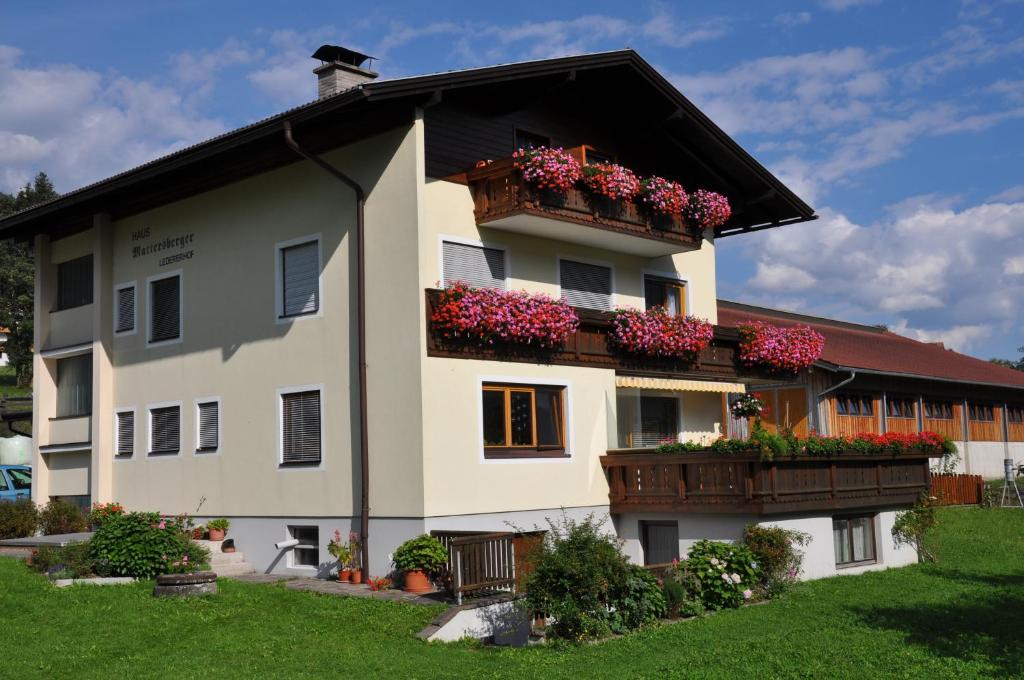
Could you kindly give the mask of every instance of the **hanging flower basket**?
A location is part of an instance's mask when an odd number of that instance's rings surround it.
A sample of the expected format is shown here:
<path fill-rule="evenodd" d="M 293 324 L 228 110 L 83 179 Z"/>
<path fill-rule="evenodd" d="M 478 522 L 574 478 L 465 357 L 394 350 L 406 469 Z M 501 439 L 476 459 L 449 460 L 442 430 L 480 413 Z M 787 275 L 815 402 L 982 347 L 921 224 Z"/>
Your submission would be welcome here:
<path fill-rule="evenodd" d="M 689 195 L 683 211 L 683 215 L 689 225 L 698 229 L 716 228 L 726 223 L 731 216 L 731 207 L 727 198 L 715 192 L 699 189 Z"/>
<path fill-rule="evenodd" d="M 738 328 L 740 335 L 739 357 L 742 364 L 748 367 L 760 367 L 776 373 L 795 373 L 810 366 L 821 356 L 825 341 L 824 336 L 807 326 L 797 326 L 782 328 L 758 321 L 750 321 L 739 324 Z"/>
<path fill-rule="evenodd" d="M 634 354 L 656 358 L 694 361 L 701 351 L 709 345 L 713 337 L 713 325 L 694 316 L 676 316 L 668 314 L 663 307 L 655 307 L 646 311 L 631 309 L 616 310 L 612 320 L 612 328 L 609 338 L 613 345 L 622 350 Z"/>
<path fill-rule="evenodd" d="M 513 153 L 514 164 L 525 181 L 535 189 L 552 191 L 557 193 L 564 194 L 571 190 L 581 178 L 581 166 L 573 156 L 563 149 L 559 148 L 538 147 L 531 149 L 520 149 Z"/>
<path fill-rule="evenodd" d="M 442 339 L 489 345 L 509 344 L 551 349 L 563 345 L 579 326 L 579 319 L 574 309 L 564 302 L 542 294 L 531 294 L 524 291 L 507 291 L 473 288 L 463 282 L 457 282 L 443 292 L 431 315 L 431 327 Z"/>

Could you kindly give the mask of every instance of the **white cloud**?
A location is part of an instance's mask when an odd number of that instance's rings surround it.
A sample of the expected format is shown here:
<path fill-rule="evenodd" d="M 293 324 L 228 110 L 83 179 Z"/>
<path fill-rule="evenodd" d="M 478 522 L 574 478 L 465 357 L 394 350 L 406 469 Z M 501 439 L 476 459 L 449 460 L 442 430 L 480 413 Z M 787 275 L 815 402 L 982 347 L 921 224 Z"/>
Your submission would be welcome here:
<path fill-rule="evenodd" d="M 1024 275 L 1024 255 L 1006 258 L 1003 263 L 1003 273 L 1011 276 Z"/>
<path fill-rule="evenodd" d="M 901 319 L 896 323 L 888 326 L 891 331 L 922 342 L 941 343 L 946 347 L 963 353 L 969 351 L 972 346 L 976 346 L 979 341 L 984 340 L 992 336 L 993 328 L 982 325 L 964 325 L 942 328 L 928 329 L 914 328 L 909 326 L 906 319 Z"/>
<path fill-rule="evenodd" d="M 995 194 L 988 198 L 988 202 L 1011 202 L 1024 201 L 1024 184 L 1018 184 Z"/>
<path fill-rule="evenodd" d="M 819 5 L 826 9 L 837 12 L 841 12 L 852 8 L 878 4 L 882 1 L 880 0 L 820 0 Z"/>
<path fill-rule="evenodd" d="M 787 28 L 793 28 L 810 23 L 812 19 L 812 13 L 805 11 L 798 12 L 788 12 L 779 14 L 774 17 L 772 23 Z"/>

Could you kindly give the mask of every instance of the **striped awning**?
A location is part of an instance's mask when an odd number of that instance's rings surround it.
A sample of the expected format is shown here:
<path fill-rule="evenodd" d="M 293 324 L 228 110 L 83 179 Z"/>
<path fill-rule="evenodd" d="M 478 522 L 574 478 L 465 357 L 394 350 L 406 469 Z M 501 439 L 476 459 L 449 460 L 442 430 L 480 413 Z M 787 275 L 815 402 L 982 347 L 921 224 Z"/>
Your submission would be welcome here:
<path fill-rule="evenodd" d="M 616 387 L 658 390 L 728 393 L 745 393 L 745 384 L 724 382 L 695 380 L 674 379 L 616 375 Z"/>

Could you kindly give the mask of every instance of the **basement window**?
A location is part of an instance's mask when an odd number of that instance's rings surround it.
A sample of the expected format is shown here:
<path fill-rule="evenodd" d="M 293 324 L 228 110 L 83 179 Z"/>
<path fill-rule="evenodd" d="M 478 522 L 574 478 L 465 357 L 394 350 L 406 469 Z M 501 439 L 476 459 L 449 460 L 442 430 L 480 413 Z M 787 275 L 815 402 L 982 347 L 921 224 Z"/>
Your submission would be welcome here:
<path fill-rule="evenodd" d="M 874 515 L 865 516 L 833 517 L 833 535 L 836 567 L 847 567 L 876 562 L 876 555 L 874 521 Z"/>
<path fill-rule="evenodd" d="M 317 568 L 319 564 L 319 526 L 288 526 L 290 537 L 299 543 L 291 550 L 291 567 L 304 568 Z"/>

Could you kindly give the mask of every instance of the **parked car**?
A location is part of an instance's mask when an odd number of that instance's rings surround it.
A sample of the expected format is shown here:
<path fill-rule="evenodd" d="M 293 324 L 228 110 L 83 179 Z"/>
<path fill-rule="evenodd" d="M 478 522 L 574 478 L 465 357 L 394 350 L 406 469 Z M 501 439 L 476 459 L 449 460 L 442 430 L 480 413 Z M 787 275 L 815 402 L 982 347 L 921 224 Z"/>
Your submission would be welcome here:
<path fill-rule="evenodd" d="M 30 466 L 20 465 L 0 465 L 0 501 L 11 501 L 21 498 L 29 498 L 31 494 L 32 472 Z"/>

